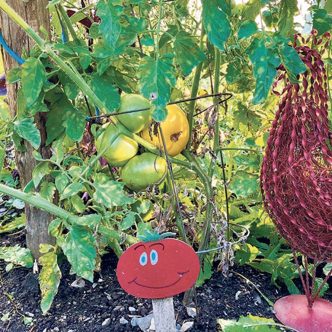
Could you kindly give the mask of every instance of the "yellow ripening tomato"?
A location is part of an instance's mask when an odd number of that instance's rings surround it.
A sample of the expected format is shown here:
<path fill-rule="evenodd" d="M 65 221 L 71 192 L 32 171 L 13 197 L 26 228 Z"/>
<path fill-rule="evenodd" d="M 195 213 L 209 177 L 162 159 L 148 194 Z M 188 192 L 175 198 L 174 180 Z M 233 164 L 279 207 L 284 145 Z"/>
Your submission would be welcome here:
<path fill-rule="evenodd" d="M 165 120 L 160 123 L 160 126 L 164 136 L 167 152 L 171 156 L 175 156 L 181 153 L 185 148 L 188 142 L 189 138 L 189 123 L 186 114 L 182 111 L 180 107 L 176 105 L 168 105 L 167 108 L 168 114 Z M 147 141 L 151 143 L 157 147 L 163 150 L 163 144 L 162 139 L 159 132 L 157 135 L 150 133 L 149 128 L 145 128 L 142 132 L 141 136 Z"/>

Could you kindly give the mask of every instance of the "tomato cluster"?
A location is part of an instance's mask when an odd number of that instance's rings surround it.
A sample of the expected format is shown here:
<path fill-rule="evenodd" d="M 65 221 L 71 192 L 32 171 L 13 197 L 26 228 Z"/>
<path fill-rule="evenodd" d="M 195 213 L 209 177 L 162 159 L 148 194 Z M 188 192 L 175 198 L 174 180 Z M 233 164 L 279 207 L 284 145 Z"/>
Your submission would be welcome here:
<path fill-rule="evenodd" d="M 102 129 L 97 132 L 95 145 L 98 153 L 104 157 L 110 166 L 122 167 L 121 172 L 121 178 L 127 187 L 135 191 L 140 191 L 151 185 L 159 183 L 163 180 L 167 172 L 167 163 L 165 159 L 152 153 L 147 152 L 137 155 L 138 151 L 138 143 L 133 139 L 122 133 L 116 124 L 108 123 Z M 178 106 L 174 105 L 167 106 L 168 114 L 165 120 L 160 123 L 157 132 L 154 132 L 152 122 L 152 107 L 149 101 L 140 95 L 132 94 L 122 95 L 120 107 L 118 111 L 117 120 L 132 133 L 137 133 L 143 138 L 163 151 L 163 144 L 162 135 L 164 136 L 167 153 L 171 156 L 177 156 L 185 147 L 189 138 L 189 125 L 186 115 Z"/>

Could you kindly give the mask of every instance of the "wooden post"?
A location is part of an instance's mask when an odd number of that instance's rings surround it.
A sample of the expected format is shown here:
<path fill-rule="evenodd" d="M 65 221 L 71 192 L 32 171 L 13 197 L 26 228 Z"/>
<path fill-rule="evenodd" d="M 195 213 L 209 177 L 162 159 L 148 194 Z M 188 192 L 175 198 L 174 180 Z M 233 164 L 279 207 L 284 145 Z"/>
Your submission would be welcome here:
<path fill-rule="evenodd" d="M 36 259 L 40 256 L 39 247 L 43 243 L 52 244 L 56 241 L 48 234 L 48 226 L 53 217 L 48 213 L 27 205 L 25 209 L 27 218 L 26 231 L 26 235 L 27 245 Z M 44 27 L 44 31 L 50 32 L 50 20 L 47 6 L 49 0 L 7 0 L 8 4 L 36 31 L 38 32 L 40 27 Z M 16 23 L 12 22 L 4 12 L 0 11 L 0 29 L 6 41 L 13 50 L 20 55 L 24 49 L 27 53 L 33 48 L 33 43 L 22 29 L 17 26 Z M 25 142 L 25 152 L 15 151 L 16 163 L 20 177 L 20 183 L 23 189 L 32 178 L 32 171 L 37 163 L 33 155 L 33 148 L 29 143 Z M 51 148 L 45 145 L 47 137 L 45 124 L 47 115 L 44 113 L 36 113 L 35 120 L 37 126 L 40 131 L 42 143 L 39 151 L 44 158 L 51 158 Z M 17 84 L 11 84 L 7 86 L 7 98 L 12 116 L 15 117 L 17 109 Z M 18 66 L 16 62 L 7 54 L 3 52 L 4 66 L 6 74 L 12 68 Z"/>
<path fill-rule="evenodd" d="M 173 297 L 169 297 L 171 298 L 159 299 L 154 299 L 152 300 L 153 310 L 156 332 L 176 332 L 176 323 L 174 310 Z"/>

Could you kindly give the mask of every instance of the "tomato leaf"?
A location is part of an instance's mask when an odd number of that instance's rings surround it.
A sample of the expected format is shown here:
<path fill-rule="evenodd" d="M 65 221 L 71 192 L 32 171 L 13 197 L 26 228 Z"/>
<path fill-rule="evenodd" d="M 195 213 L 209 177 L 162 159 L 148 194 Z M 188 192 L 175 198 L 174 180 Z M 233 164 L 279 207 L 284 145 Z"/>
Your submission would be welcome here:
<path fill-rule="evenodd" d="M 258 176 L 242 171 L 238 171 L 234 177 L 233 177 L 229 188 L 236 196 L 241 197 L 247 197 L 254 194 L 259 192 L 259 180 Z"/>
<path fill-rule="evenodd" d="M 129 197 L 123 189 L 124 188 L 124 184 L 117 181 L 110 180 L 106 175 L 102 174 L 96 174 L 94 178 L 94 186 L 96 190 L 93 196 L 96 202 L 100 203 L 107 207 L 118 206 L 124 206 L 132 203 L 135 201 Z"/>
<path fill-rule="evenodd" d="M 230 320 L 218 319 L 217 322 L 220 325 L 223 332 L 241 332 L 245 331 L 252 332 L 277 332 L 280 330 L 273 326 L 276 322 L 272 319 L 250 315 L 246 317 L 241 316 L 238 321 Z"/>
<path fill-rule="evenodd" d="M 315 8 L 313 12 L 313 28 L 317 30 L 319 35 L 331 30 L 332 28 L 332 15 L 328 14 L 327 10 L 318 8 Z"/>
<path fill-rule="evenodd" d="M 39 258 L 39 262 L 42 266 L 39 276 L 39 283 L 41 291 L 41 308 L 44 315 L 48 310 L 49 310 L 54 299 L 57 293 L 61 278 L 61 272 L 57 262 L 57 253 L 53 250 L 46 253 Z"/>
<path fill-rule="evenodd" d="M 121 230 L 126 230 L 133 226 L 135 224 L 135 220 L 136 214 L 132 212 L 128 212 L 128 213 L 122 221 L 120 225 Z"/>
<path fill-rule="evenodd" d="M 280 65 L 280 60 L 277 53 L 275 49 L 265 47 L 265 40 L 261 39 L 255 38 L 248 50 L 249 57 L 253 67 L 254 76 L 256 80 L 256 85 L 253 102 L 254 104 L 258 104 L 264 101 L 267 97 L 270 90 L 272 84 L 277 72 L 276 68 Z"/>
<path fill-rule="evenodd" d="M 22 90 L 26 100 L 27 107 L 32 106 L 37 99 L 42 90 L 44 84 L 46 80 L 46 75 L 44 67 L 40 60 L 35 58 L 28 58 L 22 66 L 21 79 L 22 86 Z"/>
<path fill-rule="evenodd" d="M 278 29 L 280 34 L 286 36 L 292 36 L 294 33 L 294 16 L 298 10 L 297 1 L 298 0 L 282 0 L 280 6 L 280 17 L 278 23 Z"/>
<path fill-rule="evenodd" d="M 14 131 L 22 138 L 26 140 L 36 149 L 38 149 L 41 143 L 41 138 L 40 133 L 35 124 L 32 118 L 23 118 L 25 119 L 18 120 L 14 122 Z"/>
<path fill-rule="evenodd" d="M 45 161 L 41 162 L 33 169 L 32 174 L 32 179 L 35 187 L 36 189 L 39 185 L 44 176 L 48 175 L 50 172 L 51 171 L 49 162 Z"/>
<path fill-rule="evenodd" d="M 185 76 L 189 75 L 196 66 L 200 63 L 206 59 L 205 55 L 200 48 L 196 45 L 195 40 L 190 34 L 184 31 L 180 31 L 176 36 L 174 44 L 174 48 L 177 62 L 179 64 L 183 74 Z"/>
<path fill-rule="evenodd" d="M 95 93 L 104 103 L 107 107 L 107 108 L 110 112 L 114 111 L 118 109 L 120 105 L 120 96 L 117 88 L 114 86 L 113 81 L 107 74 L 101 76 L 95 75 L 94 75 L 91 82 L 92 88 Z"/>
<path fill-rule="evenodd" d="M 246 21 L 242 22 L 239 28 L 238 34 L 238 38 L 240 39 L 247 38 L 251 36 L 257 32 L 258 28 L 256 22 L 252 21 Z"/>
<path fill-rule="evenodd" d="M 242 13 L 242 17 L 245 19 L 254 21 L 259 14 L 262 7 L 263 8 L 265 5 L 265 1 L 259 0 L 251 0 L 246 4 L 244 5 Z"/>
<path fill-rule="evenodd" d="M 61 196 L 61 200 L 67 199 L 68 198 L 84 190 L 84 188 L 83 184 L 76 182 L 69 185 L 69 186 L 65 188 Z"/>
<path fill-rule="evenodd" d="M 82 112 L 77 109 L 73 107 L 72 108 L 67 114 L 64 126 L 65 126 L 67 136 L 74 141 L 80 142 L 82 140 L 86 124 L 86 121 L 85 116 Z"/>
<path fill-rule="evenodd" d="M 293 47 L 288 45 L 287 43 L 283 43 L 278 49 L 280 57 L 282 63 L 285 67 L 289 76 L 292 81 L 296 82 L 296 76 L 306 71 L 307 69 L 305 65 L 296 51 Z"/>
<path fill-rule="evenodd" d="M 229 37 L 231 32 L 231 26 L 229 21 L 227 15 L 224 10 L 224 1 L 220 0 L 202 0 L 202 14 L 203 24 L 210 42 L 218 48 L 223 51 L 225 44 Z"/>
<path fill-rule="evenodd" d="M 140 88 L 141 93 L 148 99 L 150 99 L 156 107 L 152 117 L 157 121 L 162 121 L 167 117 L 167 112 L 165 108 L 170 99 L 171 90 L 176 84 L 175 70 L 172 62 L 172 58 L 164 56 L 157 59 L 146 56 L 143 60 L 139 68 Z"/>
<path fill-rule="evenodd" d="M 71 229 L 64 239 L 62 238 L 58 238 L 58 243 L 62 249 L 67 258 L 71 265 L 72 271 L 79 276 L 92 282 L 93 282 L 93 275 L 96 264 L 96 256 L 97 256 L 95 239 L 90 231 L 86 228 L 81 226 L 73 225 Z"/>
<path fill-rule="evenodd" d="M 5 261 L 6 262 L 25 267 L 30 268 L 33 266 L 33 257 L 29 249 L 20 247 L 18 245 L 11 247 L 0 247 L 0 259 Z"/>

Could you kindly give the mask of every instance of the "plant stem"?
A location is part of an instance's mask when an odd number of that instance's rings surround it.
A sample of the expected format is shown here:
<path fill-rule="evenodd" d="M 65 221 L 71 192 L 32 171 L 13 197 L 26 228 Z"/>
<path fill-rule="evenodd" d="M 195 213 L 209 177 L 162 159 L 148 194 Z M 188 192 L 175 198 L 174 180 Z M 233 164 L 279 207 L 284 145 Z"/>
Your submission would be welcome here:
<path fill-rule="evenodd" d="M 0 184 L 0 192 L 9 196 L 17 198 L 23 201 L 28 204 L 45 211 L 53 215 L 65 220 L 76 220 L 78 217 L 75 216 L 63 209 L 43 198 L 37 194 L 29 194 L 10 187 L 2 184 Z"/>
<path fill-rule="evenodd" d="M 205 250 L 209 242 L 211 227 L 211 221 L 213 217 L 213 205 L 211 204 L 211 200 L 213 196 L 213 190 L 212 192 L 211 182 L 208 176 L 204 172 L 194 156 L 187 150 L 182 153 L 192 165 L 196 173 L 204 186 L 206 194 L 206 216 L 205 221 L 203 227 L 203 234 L 199 246 L 199 251 Z M 199 254 L 201 262 L 204 256 L 204 253 Z"/>
<path fill-rule="evenodd" d="M 216 156 L 220 145 L 219 132 L 219 108 L 218 99 L 216 96 L 213 100 L 214 107 L 214 111 L 216 115 L 216 118 L 214 126 L 214 135 L 213 148 L 214 156 L 212 156 L 212 157 L 209 169 L 209 178 L 212 179 L 214 172 L 216 161 Z M 220 93 L 219 92 L 220 78 L 220 69 L 221 55 L 219 50 L 215 47 L 215 61 L 214 82 L 213 93 L 216 94 Z"/>
<path fill-rule="evenodd" d="M 72 37 L 75 42 L 79 42 L 79 40 L 71 22 L 69 17 L 68 17 L 67 13 L 62 5 L 57 5 L 57 6 L 60 12 L 61 16 L 64 21 L 66 26 L 70 33 Z"/>
<path fill-rule="evenodd" d="M 189 140 L 187 145 L 187 149 L 191 149 L 190 148 L 192 144 L 192 136 L 194 117 L 196 102 L 195 98 L 196 98 L 198 92 L 201 75 L 202 70 L 203 66 L 203 62 L 202 62 L 196 67 L 195 74 L 192 86 L 191 94 L 191 98 L 193 98 L 193 99 L 189 105 L 188 115 L 189 129 Z M 202 24 L 201 36 L 200 41 L 200 47 L 202 50 L 203 46 L 204 34 L 205 34 L 204 29 Z"/>

